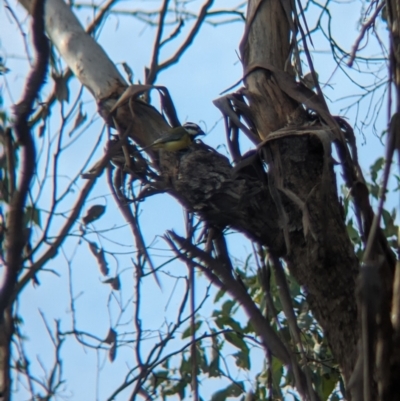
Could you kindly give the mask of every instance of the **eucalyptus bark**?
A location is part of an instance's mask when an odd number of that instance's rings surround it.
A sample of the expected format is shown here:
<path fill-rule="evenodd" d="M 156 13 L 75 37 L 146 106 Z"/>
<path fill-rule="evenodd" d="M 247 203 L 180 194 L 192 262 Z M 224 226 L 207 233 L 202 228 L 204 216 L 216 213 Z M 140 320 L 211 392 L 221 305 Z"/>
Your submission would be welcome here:
<path fill-rule="evenodd" d="M 346 230 L 341 206 L 338 199 L 335 176 L 332 163 L 329 163 L 329 174 L 324 176 L 323 169 L 326 155 L 319 139 L 311 134 L 274 140 L 270 147 L 271 161 L 279 172 L 284 187 L 292 192 L 306 205 L 310 220 L 310 229 L 305 236 L 304 215 L 296 204 L 280 191 L 280 195 L 288 218 L 290 251 L 285 257 L 291 273 L 305 289 L 310 307 L 324 331 L 333 353 L 347 383 L 354 366 L 358 336 L 355 283 L 358 272 L 358 262 Z M 246 33 L 241 45 L 242 61 L 246 72 L 251 65 L 269 65 L 284 72 L 290 58 L 290 25 L 286 14 L 282 6 L 285 2 L 273 1 L 262 2 L 249 0 L 248 15 L 254 18 L 247 22 Z M 300 130 L 309 122 L 301 106 L 283 92 L 272 75 L 264 70 L 259 70 L 248 74 L 245 80 L 246 92 L 258 131 L 262 133 L 263 138 L 280 128 L 287 126 Z"/>

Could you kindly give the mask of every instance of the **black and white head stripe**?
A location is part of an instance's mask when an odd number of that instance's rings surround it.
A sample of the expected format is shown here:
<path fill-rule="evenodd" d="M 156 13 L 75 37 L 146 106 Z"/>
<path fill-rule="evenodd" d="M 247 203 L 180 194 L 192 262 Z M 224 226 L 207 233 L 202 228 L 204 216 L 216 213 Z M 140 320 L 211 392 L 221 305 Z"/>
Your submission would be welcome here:
<path fill-rule="evenodd" d="M 201 135 L 205 135 L 205 134 L 202 130 L 197 124 L 191 122 L 187 122 L 183 124 L 183 126 L 188 133 L 193 136 Z"/>

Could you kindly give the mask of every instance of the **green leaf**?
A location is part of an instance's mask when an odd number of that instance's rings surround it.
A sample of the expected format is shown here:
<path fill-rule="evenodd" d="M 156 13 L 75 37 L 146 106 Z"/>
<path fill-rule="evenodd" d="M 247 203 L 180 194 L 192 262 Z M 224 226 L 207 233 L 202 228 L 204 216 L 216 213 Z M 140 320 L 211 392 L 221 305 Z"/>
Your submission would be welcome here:
<path fill-rule="evenodd" d="M 208 368 L 208 372 L 210 377 L 220 377 L 221 373 L 219 368 L 220 356 L 218 338 L 214 335 L 212 338 L 212 346 L 211 357 L 211 361 Z"/>
<path fill-rule="evenodd" d="M 367 184 L 368 190 L 369 188 L 370 195 L 377 199 L 379 198 L 380 190 L 380 185 L 371 183 L 369 184 Z"/>
<path fill-rule="evenodd" d="M 215 322 L 219 328 L 223 329 L 227 327 L 229 327 L 238 332 L 243 332 L 243 330 L 239 323 L 227 315 L 221 315 L 223 316 L 218 316 L 215 320 Z M 215 316 L 215 311 L 213 315 Z"/>
<path fill-rule="evenodd" d="M 171 396 L 177 394 L 181 400 L 185 399 L 185 390 L 188 384 L 184 381 L 178 381 L 178 383 L 174 385 L 169 388 L 165 389 L 162 390 L 162 394 L 166 396 Z"/>
<path fill-rule="evenodd" d="M 230 343 L 245 353 L 249 354 L 249 350 L 247 345 L 240 335 L 236 333 L 230 332 L 225 332 L 224 335 L 225 339 Z"/>
<path fill-rule="evenodd" d="M 153 371 L 152 380 L 152 384 L 154 388 L 155 388 L 164 382 L 168 381 L 169 373 L 169 371 L 165 370 L 159 370 L 154 372 Z"/>
<path fill-rule="evenodd" d="M 236 382 L 238 383 L 233 383 L 228 386 L 224 389 L 217 392 L 212 396 L 211 401 L 224 401 L 229 397 L 237 397 L 244 393 L 244 387 L 242 382 Z"/>
<path fill-rule="evenodd" d="M 382 218 L 384 222 L 385 226 L 385 236 L 388 237 L 396 236 L 397 234 L 398 229 L 394 222 L 395 214 L 394 212 L 394 217 L 385 209 L 383 209 L 382 212 Z"/>
<path fill-rule="evenodd" d="M 26 225 L 28 225 L 28 222 L 31 222 L 38 226 L 40 229 L 41 227 L 41 222 L 40 213 L 38 209 L 33 206 L 27 206 L 25 212 Z"/>
<path fill-rule="evenodd" d="M 191 326 L 189 326 L 182 334 L 182 339 L 187 338 L 191 336 Z M 203 322 L 204 321 L 200 320 L 196 322 L 195 323 L 195 333 L 200 328 Z"/>
<path fill-rule="evenodd" d="M 181 365 L 179 368 L 179 371 L 182 377 L 182 379 L 184 379 L 191 376 L 192 372 L 192 367 L 191 362 L 183 357 L 182 356 Z"/>
<path fill-rule="evenodd" d="M 283 370 L 283 366 L 282 362 L 278 359 L 274 357 L 272 357 L 272 367 L 271 365 L 272 377 L 273 387 L 280 388 L 281 379 L 282 379 Z"/>
<path fill-rule="evenodd" d="M 226 291 L 224 289 L 220 289 L 217 293 L 214 299 L 214 303 L 216 303 L 225 295 Z"/>
<path fill-rule="evenodd" d="M 222 314 L 225 315 L 231 315 L 232 308 L 236 305 L 237 305 L 237 302 L 233 300 L 227 300 L 222 306 Z"/>
<path fill-rule="evenodd" d="M 381 171 L 384 165 L 385 161 L 385 160 L 382 156 L 375 161 L 375 163 L 370 166 L 370 172 L 372 181 L 373 181 L 375 184 L 377 179 L 379 171 Z"/>
<path fill-rule="evenodd" d="M 356 244 L 359 244 L 361 240 L 359 233 L 354 226 L 353 223 L 352 219 L 350 219 L 346 226 L 347 230 L 347 232 L 352 242 Z"/>
<path fill-rule="evenodd" d="M 337 384 L 338 380 L 337 376 L 333 374 L 329 374 L 331 375 L 323 375 L 321 378 L 321 396 L 322 400 L 327 400 L 332 392 L 335 388 Z"/>
<path fill-rule="evenodd" d="M 250 370 L 251 366 L 250 358 L 249 356 L 249 352 L 247 352 L 239 351 L 233 355 L 235 359 L 236 366 L 237 366 L 244 369 Z"/>

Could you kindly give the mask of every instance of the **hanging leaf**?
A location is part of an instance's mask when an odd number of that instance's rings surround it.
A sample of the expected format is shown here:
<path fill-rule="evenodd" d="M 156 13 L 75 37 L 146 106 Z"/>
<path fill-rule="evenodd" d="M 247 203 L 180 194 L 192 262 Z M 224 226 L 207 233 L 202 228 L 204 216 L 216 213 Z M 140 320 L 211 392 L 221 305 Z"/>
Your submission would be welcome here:
<path fill-rule="evenodd" d="M 225 332 L 224 335 L 225 339 L 230 343 L 245 353 L 248 353 L 249 351 L 247 344 L 245 342 L 239 334 L 231 332 Z"/>
<path fill-rule="evenodd" d="M 106 338 L 105 338 L 104 342 L 108 344 L 112 344 L 116 342 L 117 338 L 117 334 L 115 330 L 111 328 L 110 328 Z"/>
<path fill-rule="evenodd" d="M 38 209 L 33 206 L 28 206 L 26 207 L 25 216 L 25 225 L 27 225 L 29 221 L 30 222 L 34 223 L 36 225 L 40 228 L 41 228 L 41 222 L 40 213 Z"/>
<path fill-rule="evenodd" d="M 233 383 L 228 386 L 224 389 L 219 391 L 212 396 L 211 401 L 224 401 L 229 397 L 237 397 L 241 395 L 244 391 L 244 388 L 243 383 L 239 382 L 235 383 Z"/>
<path fill-rule="evenodd" d="M 251 366 L 249 352 L 247 352 L 239 351 L 233 355 L 235 359 L 236 366 L 240 367 L 241 368 L 249 370 Z"/>
<path fill-rule="evenodd" d="M 187 338 L 191 336 L 191 327 L 189 326 L 182 334 L 182 339 Z M 203 322 L 204 321 L 198 320 L 200 321 L 195 322 L 195 332 L 200 328 Z"/>
<path fill-rule="evenodd" d="M 110 284 L 113 289 L 114 290 L 119 291 L 121 287 L 119 276 L 115 276 L 117 277 L 110 278 L 104 281 L 103 283 L 105 283 Z"/>
<path fill-rule="evenodd" d="M 98 263 L 100 270 L 100 271 L 104 276 L 108 276 L 109 271 L 107 263 L 103 249 L 99 249 L 97 244 L 93 242 L 88 242 L 89 247 L 92 253 L 95 257 Z"/>
<path fill-rule="evenodd" d="M 219 366 L 220 360 L 220 352 L 219 347 L 218 340 L 216 336 L 212 336 L 212 344 L 211 361 L 208 369 L 209 371 L 209 376 L 212 377 L 220 377 L 221 374 Z M 214 329 L 213 332 L 215 333 Z"/>
<path fill-rule="evenodd" d="M 78 127 L 79 128 L 87 119 L 87 113 L 82 113 L 82 101 L 79 105 L 79 110 L 74 123 L 74 126 L 69 135 L 71 137 Z"/>
<path fill-rule="evenodd" d="M 105 211 L 105 206 L 101 205 L 95 205 L 91 207 L 90 207 L 86 214 L 83 218 L 84 225 L 87 225 L 92 222 L 99 219 L 104 213 Z"/>
<path fill-rule="evenodd" d="M 279 388 L 282 377 L 283 371 L 283 365 L 281 361 L 274 357 L 272 357 L 272 364 L 271 368 L 272 374 L 272 379 L 274 386 L 274 387 Z"/>
<path fill-rule="evenodd" d="M 62 76 L 54 76 L 53 74 L 53 78 L 55 82 L 55 91 L 56 97 L 57 99 L 60 103 L 65 102 L 69 103 L 69 98 L 70 94 L 68 84 L 68 79 Z"/>
<path fill-rule="evenodd" d="M 322 400 L 328 400 L 329 397 L 337 385 L 338 379 L 337 375 L 333 374 L 324 374 L 326 375 L 322 375 L 320 387 L 321 395 Z"/>
<path fill-rule="evenodd" d="M 113 362 L 115 360 L 116 356 L 116 349 L 117 351 L 116 343 L 113 343 L 109 351 L 109 358 L 110 362 Z"/>
<path fill-rule="evenodd" d="M 61 103 L 64 101 L 69 102 L 69 88 L 67 82 L 68 84 L 68 77 L 63 76 L 56 73 L 52 73 L 52 77 L 55 83 L 55 92 L 57 100 Z"/>
<path fill-rule="evenodd" d="M 133 77 L 134 75 L 132 70 L 129 65 L 125 62 L 122 62 L 122 66 L 124 70 L 127 75 L 128 81 L 132 86 L 133 84 Z"/>

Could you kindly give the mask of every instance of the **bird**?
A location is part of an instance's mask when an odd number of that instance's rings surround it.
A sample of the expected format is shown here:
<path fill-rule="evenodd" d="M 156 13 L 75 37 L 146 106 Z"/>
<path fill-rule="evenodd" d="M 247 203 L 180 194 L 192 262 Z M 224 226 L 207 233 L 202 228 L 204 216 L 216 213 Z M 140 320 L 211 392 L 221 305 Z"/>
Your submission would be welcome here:
<path fill-rule="evenodd" d="M 196 137 L 200 135 L 206 135 L 203 131 L 197 124 L 190 122 L 186 122 L 181 126 L 173 128 L 168 132 L 168 134 L 156 140 L 152 144 L 141 149 L 142 151 L 150 148 L 155 149 L 161 149 L 165 150 L 169 152 L 174 152 L 188 148 L 193 142 Z"/>

